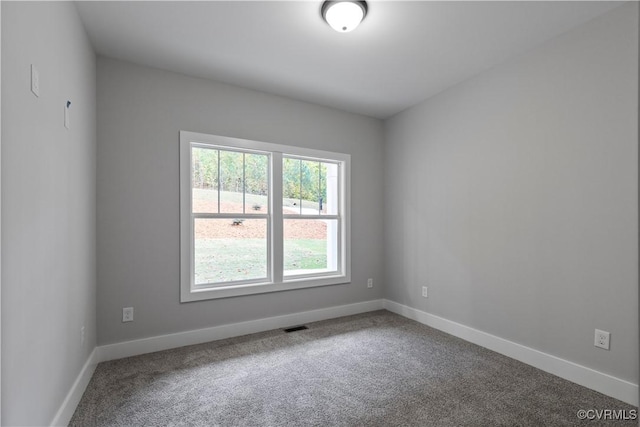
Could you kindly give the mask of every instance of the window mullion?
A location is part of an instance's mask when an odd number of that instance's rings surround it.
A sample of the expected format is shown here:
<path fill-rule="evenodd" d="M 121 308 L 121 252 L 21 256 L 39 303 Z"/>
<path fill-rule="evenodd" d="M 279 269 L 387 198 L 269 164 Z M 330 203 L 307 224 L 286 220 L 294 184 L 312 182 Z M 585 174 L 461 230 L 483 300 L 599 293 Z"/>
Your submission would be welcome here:
<path fill-rule="evenodd" d="M 272 279 L 274 283 L 283 283 L 283 256 L 283 194 L 283 158 L 282 153 L 276 152 L 272 152 L 271 183 L 271 232 L 272 242 L 271 240 L 272 255 L 271 259 L 272 265 Z"/>
<path fill-rule="evenodd" d="M 321 189 L 322 185 L 321 179 L 322 181 L 322 169 L 321 162 L 318 162 L 318 190 L 317 188 L 318 194 L 317 196 L 318 200 L 318 215 L 322 214 L 321 213 L 322 197 L 322 193 Z"/>
<path fill-rule="evenodd" d="M 282 216 L 285 219 L 299 219 L 322 220 L 338 220 L 340 219 L 340 215 L 322 215 L 306 214 L 302 215 L 294 214 L 287 214 Z"/>
<path fill-rule="evenodd" d="M 221 214 L 213 213 L 193 213 L 192 217 L 196 219 L 232 219 L 236 218 L 251 219 L 268 219 L 270 215 L 266 214 L 253 214 L 231 213 L 219 213 Z"/>
<path fill-rule="evenodd" d="M 220 213 L 220 205 L 221 195 L 220 197 L 221 189 L 221 182 L 220 161 L 220 150 L 217 150 L 217 212 Z"/>
<path fill-rule="evenodd" d="M 299 191 L 298 189 L 299 195 L 299 213 L 302 214 L 302 175 L 303 177 L 302 170 L 302 161 L 300 158 L 299 163 Z"/>

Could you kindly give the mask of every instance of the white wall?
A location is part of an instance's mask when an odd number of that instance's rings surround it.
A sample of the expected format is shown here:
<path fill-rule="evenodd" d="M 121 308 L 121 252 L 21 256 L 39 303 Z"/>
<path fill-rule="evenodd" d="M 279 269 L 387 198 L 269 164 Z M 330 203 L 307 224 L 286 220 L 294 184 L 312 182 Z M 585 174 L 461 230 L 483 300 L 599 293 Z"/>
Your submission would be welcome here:
<path fill-rule="evenodd" d="M 385 188 L 386 296 L 390 299 L 633 382 L 638 380 L 638 4 L 627 4 L 572 31 L 519 58 L 499 66 L 442 93 L 385 122 Z M 611 332 L 611 351 L 596 349 L 593 345 L 595 327 Z M 429 286 L 429 299 L 420 296 L 421 286 Z"/>
<path fill-rule="evenodd" d="M 135 65 L 111 59 L 98 58 L 98 178 L 98 343 L 105 344 L 375 299 L 382 295 L 382 123 L 377 120 L 250 90 Z M 200 132 L 346 153 L 352 155 L 352 284 L 339 285 L 181 304 L 179 296 L 179 130 Z M 122 307 L 134 306 L 135 322 L 121 323 Z M 377 284 L 372 290 L 365 287 L 368 277 L 373 277 Z"/>
<path fill-rule="evenodd" d="M 386 296 L 393 300 L 638 384 L 638 4 L 632 2 L 578 28 L 513 61 L 503 64 L 409 109 L 386 122 L 385 220 L 386 224 Z M 611 352 L 593 347 L 594 328 L 611 331 Z M 421 286 L 429 286 L 429 299 L 420 297 Z"/>
<path fill-rule="evenodd" d="M 95 274 L 95 56 L 72 3 L 2 2 L 2 136 L 1 247 L 3 259 L 2 282 L 2 425 L 49 425 L 96 343 L 95 308 L 96 279 Z M 36 64 L 40 72 L 40 97 L 36 98 L 30 91 L 30 64 Z M 63 111 L 66 100 L 72 101 L 71 130 L 63 127 Z M 84 346 L 80 343 L 82 325 L 86 328 Z"/>

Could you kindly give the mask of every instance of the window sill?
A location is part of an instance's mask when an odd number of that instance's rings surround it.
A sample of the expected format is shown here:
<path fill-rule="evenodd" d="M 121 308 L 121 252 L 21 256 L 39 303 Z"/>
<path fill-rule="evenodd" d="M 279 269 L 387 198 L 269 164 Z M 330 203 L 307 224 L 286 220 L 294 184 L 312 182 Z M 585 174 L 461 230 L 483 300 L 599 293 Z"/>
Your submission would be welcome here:
<path fill-rule="evenodd" d="M 320 278 L 285 278 L 285 281 L 281 283 L 256 283 L 226 286 L 219 286 L 207 288 L 195 289 L 189 292 L 181 292 L 181 303 L 206 300 L 259 294 L 292 290 L 350 283 L 350 277 L 343 275 L 337 275 L 335 276 L 327 276 Z"/>

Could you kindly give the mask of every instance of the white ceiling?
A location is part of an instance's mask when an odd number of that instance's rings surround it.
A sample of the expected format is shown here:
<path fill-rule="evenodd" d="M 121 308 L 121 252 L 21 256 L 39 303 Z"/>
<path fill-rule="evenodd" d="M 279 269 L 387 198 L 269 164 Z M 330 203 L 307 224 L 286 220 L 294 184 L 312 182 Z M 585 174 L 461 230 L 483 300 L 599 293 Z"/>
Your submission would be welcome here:
<path fill-rule="evenodd" d="M 359 28 L 350 33 L 336 33 L 320 18 L 321 1 L 219 1 L 177 2 L 151 1 L 137 2 L 93 1 L 78 3 L 78 9 L 94 47 L 99 54 L 145 65 L 210 79 L 380 118 L 386 118 L 509 58 L 522 53 L 621 4 L 617 2 L 478 2 L 369 1 L 369 13 Z"/>

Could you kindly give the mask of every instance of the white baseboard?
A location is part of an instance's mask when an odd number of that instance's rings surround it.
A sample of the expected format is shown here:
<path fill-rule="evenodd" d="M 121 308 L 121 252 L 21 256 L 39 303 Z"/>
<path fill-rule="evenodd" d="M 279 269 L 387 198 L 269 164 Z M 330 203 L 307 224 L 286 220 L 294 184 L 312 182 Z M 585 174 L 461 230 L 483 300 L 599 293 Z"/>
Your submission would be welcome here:
<path fill-rule="evenodd" d="M 83 394 L 94 372 L 97 365 L 97 349 L 94 349 L 85 363 L 82 369 L 64 400 L 58 411 L 52 421 L 50 426 L 66 426 L 68 425 Z"/>
<path fill-rule="evenodd" d="M 382 308 L 502 354 L 560 377 L 636 406 L 638 405 L 638 385 L 525 346 L 507 340 L 450 320 L 388 300 L 380 299 L 357 303 L 225 325 L 153 337 L 96 347 L 85 364 L 51 424 L 52 426 L 67 425 L 88 384 L 97 364 L 101 362 L 233 337 L 301 324 L 378 310 Z"/>
<path fill-rule="evenodd" d="M 382 309 L 384 304 L 382 299 L 363 302 L 273 317 L 207 328 L 182 332 L 101 346 L 97 347 L 98 361 L 100 362 L 165 350 L 184 346 L 198 344 L 233 337 L 311 322 L 351 315 Z"/>
<path fill-rule="evenodd" d="M 638 385 L 534 349 L 487 333 L 447 319 L 388 300 L 384 300 L 383 305 L 385 309 L 491 350 L 578 384 L 638 407 Z"/>

